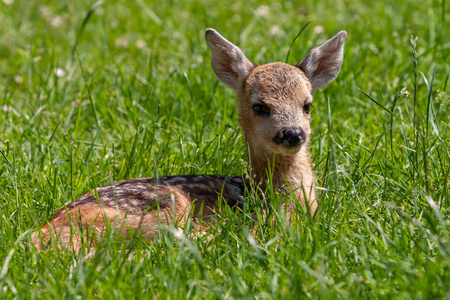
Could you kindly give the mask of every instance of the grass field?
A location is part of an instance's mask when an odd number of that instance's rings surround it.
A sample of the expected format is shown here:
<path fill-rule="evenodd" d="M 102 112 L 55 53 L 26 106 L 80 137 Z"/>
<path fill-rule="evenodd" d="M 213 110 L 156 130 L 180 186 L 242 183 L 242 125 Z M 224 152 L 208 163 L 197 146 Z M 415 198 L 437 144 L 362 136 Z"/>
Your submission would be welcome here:
<path fill-rule="evenodd" d="M 0 5 L 0 293 L 0 298 L 47 299 L 98 298 L 102 299 L 169 298 L 296 299 L 450 299 L 450 160 L 449 35 L 450 3 L 444 0 L 396 1 L 321 0 L 304 2 L 176 0 L 94 1 L 48 1 L 1 0 Z M 93 188 L 117 180 L 175 174 L 240 175 L 249 169 L 246 147 L 239 126 L 234 92 L 216 80 L 209 65 L 210 56 L 204 41 L 204 29 L 211 26 L 242 48 L 249 59 L 259 64 L 286 60 L 292 41 L 307 21 L 312 21 L 292 46 L 287 62 L 298 63 L 310 49 L 343 29 L 348 32 L 343 69 L 335 82 L 314 95 L 311 147 L 320 203 L 316 219 L 299 212 L 297 220 L 288 226 L 278 208 L 283 196 L 267 195 L 274 207 L 269 218 L 252 221 L 248 213 L 237 214 L 224 207 L 218 221 L 205 236 L 195 236 L 188 227 L 181 238 L 175 238 L 171 228 L 162 229 L 161 236 L 150 244 L 137 238 L 128 243 L 108 234 L 93 253 L 74 253 L 56 249 L 38 253 L 29 246 L 31 230 L 44 224 L 55 210 Z M 260 202 L 247 199 L 258 215 Z"/>

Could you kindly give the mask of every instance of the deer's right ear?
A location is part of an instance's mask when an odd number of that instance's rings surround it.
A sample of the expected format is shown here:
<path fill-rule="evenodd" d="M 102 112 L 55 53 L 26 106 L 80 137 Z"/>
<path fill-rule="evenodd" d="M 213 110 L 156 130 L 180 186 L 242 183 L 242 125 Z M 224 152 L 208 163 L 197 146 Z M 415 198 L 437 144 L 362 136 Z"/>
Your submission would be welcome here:
<path fill-rule="evenodd" d="M 236 90 L 241 86 L 243 82 L 255 65 L 247 59 L 241 49 L 227 40 L 214 29 L 208 28 L 205 33 L 206 42 L 210 50 L 212 56 L 211 59 L 211 66 L 216 77 L 223 83 Z"/>

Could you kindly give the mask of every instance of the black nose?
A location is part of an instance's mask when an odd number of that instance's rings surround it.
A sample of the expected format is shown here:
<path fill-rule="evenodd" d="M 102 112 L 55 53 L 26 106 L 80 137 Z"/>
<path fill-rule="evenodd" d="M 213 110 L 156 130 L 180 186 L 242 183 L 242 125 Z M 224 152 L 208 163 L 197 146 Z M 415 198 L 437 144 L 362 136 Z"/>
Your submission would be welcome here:
<path fill-rule="evenodd" d="M 304 131 L 300 128 L 295 128 L 291 129 L 281 130 L 274 139 L 274 141 L 281 144 L 281 143 L 285 144 L 294 145 L 300 144 L 305 142 L 306 138 Z"/>

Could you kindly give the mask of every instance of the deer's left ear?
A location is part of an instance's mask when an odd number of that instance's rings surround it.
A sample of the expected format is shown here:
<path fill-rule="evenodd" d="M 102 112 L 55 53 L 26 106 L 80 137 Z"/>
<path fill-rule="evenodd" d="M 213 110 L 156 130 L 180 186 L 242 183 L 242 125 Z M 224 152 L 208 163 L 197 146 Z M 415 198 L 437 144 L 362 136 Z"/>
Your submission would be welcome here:
<path fill-rule="evenodd" d="M 333 37 L 322 44 L 312 49 L 307 55 L 296 67 L 299 67 L 309 79 L 313 89 L 314 90 L 318 89 L 328 84 L 336 78 L 342 66 L 345 42 L 347 38 L 347 34 L 345 31 L 341 31 Z"/>

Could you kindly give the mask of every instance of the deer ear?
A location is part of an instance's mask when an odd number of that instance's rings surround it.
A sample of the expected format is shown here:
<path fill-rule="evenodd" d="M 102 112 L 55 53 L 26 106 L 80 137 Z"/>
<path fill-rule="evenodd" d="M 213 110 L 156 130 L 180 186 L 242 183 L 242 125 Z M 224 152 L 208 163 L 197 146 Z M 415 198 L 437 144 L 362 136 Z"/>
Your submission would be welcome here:
<path fill-rule="evenodd" d="M 241 49 L 227 40 L 214 29 L 208 28 L 205 33 L 206 42 L 210 50 L 212 56 L 211 59 L 211 66 L 216 77 L 223 83 L 236 90 L 241 86 L 243 82 L 255 65 L 247 59 Z"/>
<path fill-rule="evenodd" d="M 336 78 L 342 66 L 344 50 L 344 45 L 347 38 L 347 34 L 345 31 L 341 31 L 333 37 L 322 44 L 312 49 L 307 55 L 296 67 L 299 67 L 309 79 L 313 89 L 314 90 L 318 89 L 328 84 Z"/>

